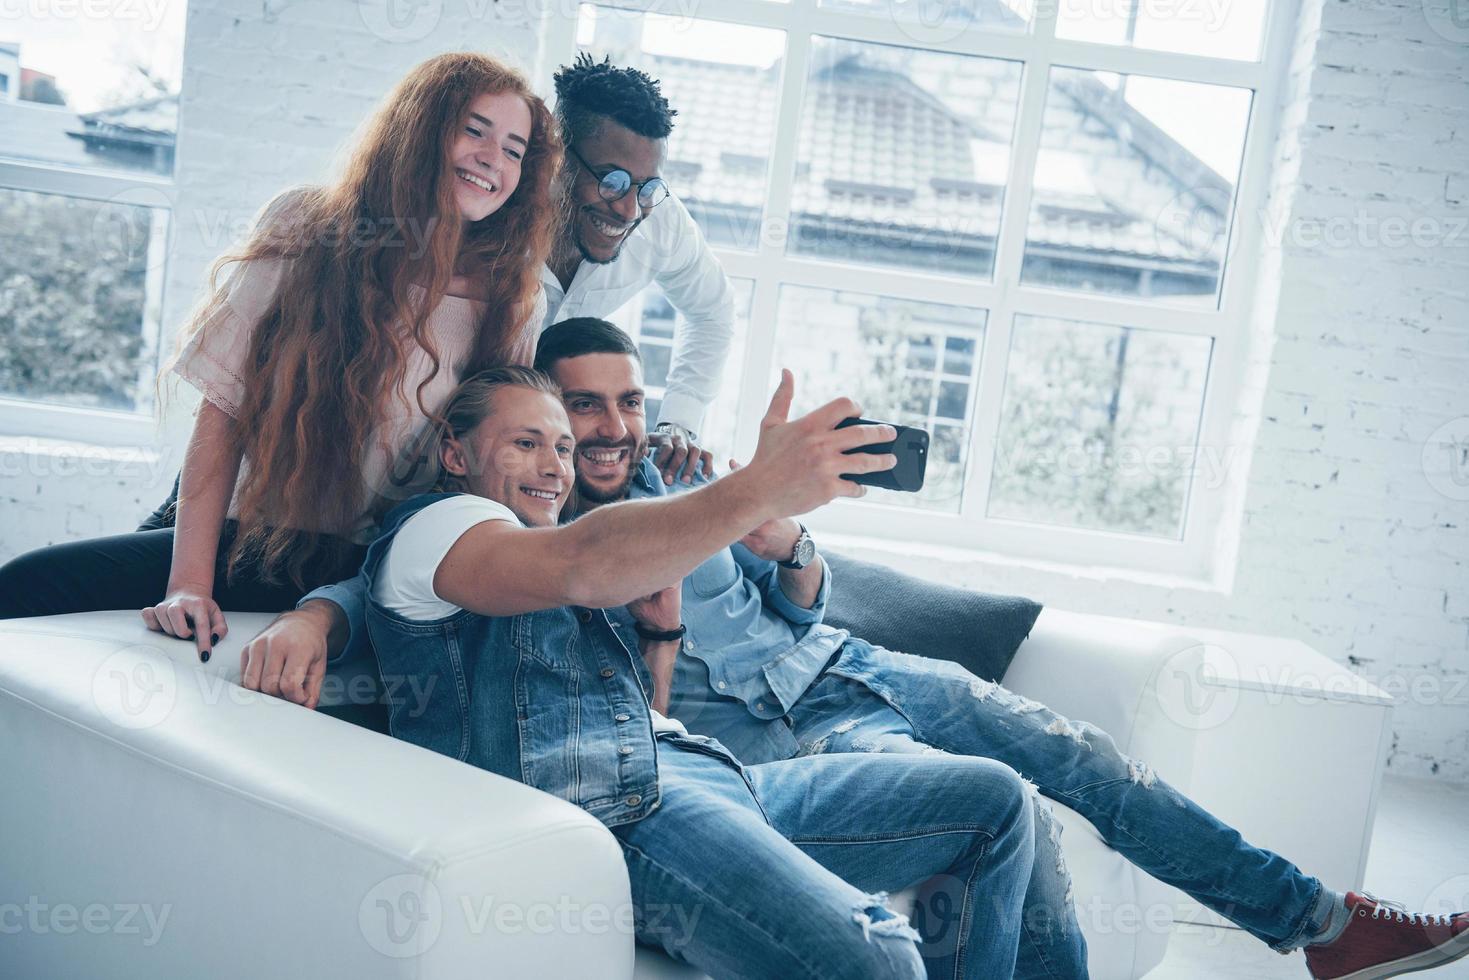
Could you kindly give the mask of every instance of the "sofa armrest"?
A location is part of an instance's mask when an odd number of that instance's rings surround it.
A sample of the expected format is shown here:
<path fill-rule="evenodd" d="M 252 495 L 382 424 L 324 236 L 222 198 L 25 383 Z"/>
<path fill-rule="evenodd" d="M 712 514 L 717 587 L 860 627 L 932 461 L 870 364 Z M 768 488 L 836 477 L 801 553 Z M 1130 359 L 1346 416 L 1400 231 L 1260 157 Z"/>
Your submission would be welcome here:
<path fill-rule="evenodd" d="M 1072 719 L 1089 722 L 1110 734 L 1122 752 L 1147 763 L 1175 786 L 1188 786 L 1194 764 L 1195 731 L 1190 726 L 1189 681 L 1196 676 L 1205 651 L 1201 641 L 1186 630 L 1157 623 L 1045 608 L 1005 675 L 1005 686 Z"/>
<path fill-rule="evenodd" d="M 326 976 L 431 978 L 475 975 L 632 977 L 633 960 L 629 888 L 620 849 L 610 833 L 582 810 L 537 790 L 236 685 L 153 643 L 105 638 L 68 617 L 0 624 L 0 827 L 0 863 L 10 892 L 39 907 L 0 947 L 0 974 L 15 976 Z"/>

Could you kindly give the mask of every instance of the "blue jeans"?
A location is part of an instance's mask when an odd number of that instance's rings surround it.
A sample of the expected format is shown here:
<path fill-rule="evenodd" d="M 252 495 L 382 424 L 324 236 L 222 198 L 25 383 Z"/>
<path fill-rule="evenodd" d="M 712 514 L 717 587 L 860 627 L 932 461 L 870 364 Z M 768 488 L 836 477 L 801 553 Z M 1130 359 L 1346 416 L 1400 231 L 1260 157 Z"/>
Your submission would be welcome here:
<path fill-rule="evenodd" d="M 956 664 L 892 652 L 850 640 L 836 659 L 788 714 L 802 753 L 924 753 L 936 748 L 947 753 L 1000 760 L 1017 771 L 1042 794 L 1084 815 L 1110 845 L 1152 876 L 1180 889 L 1281 952 L 1299 947 L 1327 915 L 1331 892 L 1281 856 L 1250 846 L 1239 834 L 1167 784 L 1150 767 L 1121 753 L 1110 736 L 1091 724 L 1072 721 L 997 684 L 978 679 Z M 1056 883 L 1037 882 L 1029 889 L 1016 977 L 1085 977 L 1085 950 L 1080 938 L 1069 893 L 1061 907 L 1042 907 L 1058 894 Z M 1058 827 L 1046 809 L 1038 829 L 1034 875 L 1041 879 L 1061 856 L 1047 854 L 1046 839 L 1056 841 Z"/>
<path fill-rule="evenodd" d="M 718 978 L 869 980 L 873 978 L 1006 978 L 1014 970 L 1024 894 L 1033 859 L 1033 820 L 1025 787 L 1015 772 L 999 762 L 938 755 L 909 760 L 892 757 L 802 758 L 740 768 L 704 746 L 674 734 L 657 738 L 660 805 L 645 818 L 611 829 L 623 849 L 630 877 L 637 938 Z M 883 893 L 921 885 L 912 921 L 885 908 Z"/>

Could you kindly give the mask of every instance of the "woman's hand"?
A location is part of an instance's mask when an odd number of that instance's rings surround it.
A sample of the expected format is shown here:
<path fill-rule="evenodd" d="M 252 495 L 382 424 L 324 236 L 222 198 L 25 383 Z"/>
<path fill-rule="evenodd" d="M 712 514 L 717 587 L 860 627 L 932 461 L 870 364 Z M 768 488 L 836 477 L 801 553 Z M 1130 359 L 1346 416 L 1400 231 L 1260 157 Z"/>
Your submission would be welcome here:
<path fill-rule="evenodd" d="M 214 645 L 227 635 L 228 629 L 224 614 L 209 592 L 201 588 L 185 586 L 171 590 L 161 603 L 141 610 L 142 618 L 149 629 L 184 639 L 194 638 L 200 662 L 208 662 Z"/>

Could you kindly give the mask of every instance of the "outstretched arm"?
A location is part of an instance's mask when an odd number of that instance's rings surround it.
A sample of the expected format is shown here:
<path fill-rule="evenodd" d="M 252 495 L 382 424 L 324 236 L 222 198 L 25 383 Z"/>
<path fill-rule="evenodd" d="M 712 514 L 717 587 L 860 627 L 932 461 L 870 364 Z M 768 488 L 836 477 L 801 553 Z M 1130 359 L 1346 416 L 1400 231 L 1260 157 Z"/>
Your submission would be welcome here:
<path fill-rule="evenodd" d="M 844 454 L 849 449 L 894 438 L 891 425 L 835 427 L 837 423 L 860 412 L 850 399 L 839 399 L 795 421 L 786 422 L 795 384 L 787 370 L 766 415 L 755 456 L 746 468 L 708 486 L 668 498 L 634 501 L 603 507 L 567 526 L 527 529 L 496 521 L 476 525 L 461 536 L 438 566 L 433 589 L 444 601 L 486 615 L 504 616 L 564 605 L 603 607 L 622 605 L 682 579 L 705 559 L 767 521 L 810 511 L 839 496 L 861 496 L 865 487 L 842 478 L 843 473 L 880 471 L 897 465 L 893 455 Z"/>

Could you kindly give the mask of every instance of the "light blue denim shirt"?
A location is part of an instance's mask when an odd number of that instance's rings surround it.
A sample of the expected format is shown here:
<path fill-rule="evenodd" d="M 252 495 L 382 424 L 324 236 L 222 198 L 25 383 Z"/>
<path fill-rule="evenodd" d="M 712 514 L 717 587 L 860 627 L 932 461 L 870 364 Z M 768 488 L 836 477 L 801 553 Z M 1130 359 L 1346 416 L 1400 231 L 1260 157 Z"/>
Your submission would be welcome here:
<path fill-rule="evenodd" d="M 687 631 L 683 653 L 676 666 L 670 712 L 693 731 L 713 736 L 741 758 L 764 761 L 794 755 L 797 745 L 783 716 L 798 700 L 849 636 L 822 623 L 830 588 L 830 571 L 825 567 L 818 596 L 809 610 L 791 601 L 780 585 L 778 563 L 758 558 L 738 542 L 705 561 L 684 580 L 682 614 Z M 657 468 L 645 458 L 628 494 L 635 499 L 691 489 L 681 481 L 666 489 Z M 626 628 L 632 623 L 625 610 L 612 610 L 608 615 Z"/>

